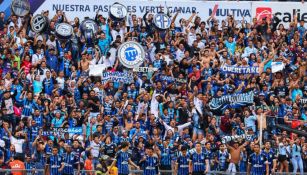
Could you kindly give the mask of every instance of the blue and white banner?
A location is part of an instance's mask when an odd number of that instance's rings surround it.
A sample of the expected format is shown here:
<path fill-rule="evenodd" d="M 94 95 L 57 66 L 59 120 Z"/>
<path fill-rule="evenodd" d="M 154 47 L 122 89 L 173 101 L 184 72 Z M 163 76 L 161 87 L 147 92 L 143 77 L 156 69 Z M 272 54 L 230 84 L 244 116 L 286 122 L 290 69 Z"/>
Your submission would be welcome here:
<path fill-rule="evenodd" d="M 222 110 L 228 108 L 236 108 L 241 107 L 247 105 L 253 104 L 254 100 L 254 94 L 251 90 L 251 92 L 239 94 L 235 94 L 223 96 L 218 98 L 212 98 L 212 99 L 209 104 L 210 109 L 213 110 Z"/>
<path fill-rule="evenodd" d="M 160 76 L 160 80 L 163 81 L 171 82 L 182 83 L 187 83 L 187 80 L 186 79 L 176 78 L 175 78 L 171 76 L 167 76 L 163 75 L 164 76 Z"/>
<path fill-rule="evenodd" d="M 102 73 L 102 83 L 105 83 L 109 81 L 116 82 L 130 83 L 133 81 L 133 77 L 132 74 L 131 74 L 127 72 L 106 72 Z"/>
<path fill-rule="evenodd" d="M 259 67 L 253 67 L 255 66 L 249 67 L 250 66 L 245 67 L 239 66 L 228 65 L 225 65 L 221 66 L 220 70 L 225 73 L 234 74 L 259 74 Z"/>
<path fill-rule="evenodd" d="M 158 70 L 158 68 L 150 67 L 136 67 L 132 69 L 134 70 L 132 71 L 137 72 L 146 72 L 144 73 L 150 72 L 154 72 Z"/>
<path fill-rule="evenodd" d="M 61 135 L 65 133 L 69 133 L 69 135 L 82 134 L 82 127 L 75 127 L 67 128 L 59 127 L 55 127 L 50 130 L 43 131 L 42 135 L 45 136 Z"/>

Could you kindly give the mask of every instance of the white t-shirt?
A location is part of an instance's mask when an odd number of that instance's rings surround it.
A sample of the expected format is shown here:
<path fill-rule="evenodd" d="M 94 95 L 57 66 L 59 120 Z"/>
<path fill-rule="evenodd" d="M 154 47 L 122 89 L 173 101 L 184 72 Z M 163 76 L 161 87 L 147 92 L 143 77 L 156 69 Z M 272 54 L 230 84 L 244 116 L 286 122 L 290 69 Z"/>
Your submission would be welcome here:
<path fill-rule="evenodd" d="M 189 32 L 188 37 L 188 42 L 189 46 L 192 46 L 194 41 L 196 40 L 196 34 L 194 33 Z"/>
<path fill-rule="evenodd" d="M 42 54 L 33 54 L 32 57 L 32 64 L 34 64 L 38 63 L 39 60 L 43 60 L 41 59 L 45 56 Z"/>
<path fill-rule="evenodd" d="M 176 51 L 176 59 L 178 62 L 182 62 L 181 61 L 184 57 L 184 51 L 185 53 L 184 49 L 183 51 L 179 49 Z"/>
<path fill-rule="evenodd" d="M 122 27 L 119 31 L 113 30 L 111 32 L 113 40 L 112 42 L 114 42 L 117 36 L 120 35 L 121 36 L 121 40 L 123 43 L 124 39 L 124 35 L 125 31 Z"/>
<path fill-rule="evenodd" d="M 60 88 L 63 89 L 64 89 L 64 87 L 65 79 L 63 78 L 57 77 L 56 79 L 58 83 Z"/>
<path fill-rule="evenodd" d="M 16 39 L 16 45 L 17 43 L 18 47 L 21 47 L 21 40 L 22 40 L 24 44 L 25 42 L 26 44 L 27 40 L 26 38 L 15 37 Z"/>
<path fill-rule="evenodd" d="M 16 139 L 16 138 L 12 136 L 10 137 L 11 145 L 12 143 L 15 147 L 16 153 L 23 153 L 23 151 L 22 146 L 25 141 L 25 139 Z"/>
<path fill-rule="evenodd" d="M 48 39 L 46 43 L 46 44 L 50 49 L 50 46 L 54 46 L 52 47 L 56 48 L 56 40 L 52 41 L 49 39 Z"/>
<path fill-rule="evenodd" d="M 90 146 L 91 148 L 92 146 L 91 153 L 93 156 L 93 157 L 97 158 L 99 156 L 99 152 L 101 145 L 99 142 L 98 144 L 93 141 L 91 141 Z"/>

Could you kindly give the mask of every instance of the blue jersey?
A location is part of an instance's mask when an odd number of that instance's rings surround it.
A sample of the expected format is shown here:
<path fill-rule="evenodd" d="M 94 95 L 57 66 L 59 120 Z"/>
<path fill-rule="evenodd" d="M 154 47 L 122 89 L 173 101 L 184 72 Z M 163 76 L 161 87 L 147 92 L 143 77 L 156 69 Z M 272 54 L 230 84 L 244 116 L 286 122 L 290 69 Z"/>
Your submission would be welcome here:
<path fill-rule="evenodd" d="M 164 166 L 170 166 L 171 164 L 171 159 L 172 161 L 171 154 L 171 150 L 168 146 L 167 148 L 163 146 L 161 148 L 160 146 L 161 153 L 161 157 L 160 164 Z"/>
<path fill-rule="evenodd" d="M 146 156 L 146 160 L 144 162 L 144 171 L 143 175 L 157 175 L 158 173 L 158 158 L 153 156 Z"/>
<path fill-rule="evenodd" d="M 72 153 L 67 153 L 63 155 L 63 161 L 65 164 L 63 171 L 63 173 L 68 174 L 73 174 L 74 172 L 74 166 L 76 166 L 79 162 L 78 157 L 76 156 Z"/>
<path fill-rule="evenodd" d="M 177 160 L 178 166 L 178 175 L 188 175 L 189 173 L 189 158 L 190 158 L 188 154 L 187 154 L 184 156 L 183 157 L 182 153 L 179 154 L 181 154 L 178 158 Z"/>
<path fill-rule="evenodd" d="M 268 162 L 270 169 L 273 168 L 273 160 L 276 159 L 274 151 L 271 149 L 270 148 L 269 152 L 264 151 L 266 150 L 262 151 L 263 156 L 264 154 Z"/>
<path fill-rule="evenodd" d="M 116 164 L 117 162 L 118 173 L 121 174 L 126 174 L 128 175 L 129 173 L 129 168 L 128 164 L 131 156 L 128 152 L 128 151 L 125 152 L 121 150 L 122 151 L 117 152 L 116 156 L 115 157 L 116 161 L 117 160 Z"/>
<path fill-rule="evenodd" d="M 47 161 L 46 165 L 50 167 L 49 169 L 50 175 L 60 175 L 62 174 L 59 170 L 63 161 L 62 157 L 58 155 L 51 155 L 47 160 Z"/>
<path fill-rule="evenodd" d="M 42 126 L 43 128 L 43 116 L 41 115 L 37 116 L 33 116 L 33 120 L 37 121 L 36 122 L 36 125 L 41 128 Z"/>
<path fill-rule="evenodd" d="M 190 158 L 192 162 L 193 168 L 193 172 L 204 172 L 206 167 L 205 166 L 205 161 L 209 159 L 208 158 L 205 153 L 201 152 L 201 153 L 194 152 L 191 156 Z"/>
<path fill-rule="evenodd" d="M 23 103 L 23 107 L 22 114 L 23 116 L 28 117 L 32 115 L 34 105 L 33 100 L 24 99 Z"/>
<path fill-rule="evenodd" d="M 31 127 L 27 127 L 27 130 L 28 138 L 30 142 L 34 142 L 34 141 L 38 135 L 39 133 L 39 127 L 35 125 L 36 126 L 32 125 Z"/>
<path fill-rule="evenodd" d="M 34 167 L 35 168 L 33 163 L 31 162 L 25 162 L 24 165 L 25 165 L 25 169 L 29 171 L 26 171 L 26 175 L 31 175 L 34 173 L 31 171 Z"/>
<path fill-rule="evenodd" d="M 41 163 L 39 164 L 44 165 L 46 162 L 46 157 L 44 153 L 45 152 L 37 152 L 37 150 L 34 154 L 34 160 L 32 160 L 36 163 Z"/>
<path fill-rule="evenodd" d="M 267 160 L 265 155 L 261 153 L 262 154 L 258 154 L 254 153 L 250 155 L 248 163 L 251 164 L 251 175 L 264 175 L 266 170 L 266 162 Z"/>
<path fill-rule="evenodd" d="M 229 159 L 229 154 L 227 151 L 223 151 L 225 152 L 218 151 L 217 156 L 217 158 L 219 162 L 218 167 L 217 167 L 219 171 L 226 171 L 228 167 L 228 164 L 227 159 Z"/>

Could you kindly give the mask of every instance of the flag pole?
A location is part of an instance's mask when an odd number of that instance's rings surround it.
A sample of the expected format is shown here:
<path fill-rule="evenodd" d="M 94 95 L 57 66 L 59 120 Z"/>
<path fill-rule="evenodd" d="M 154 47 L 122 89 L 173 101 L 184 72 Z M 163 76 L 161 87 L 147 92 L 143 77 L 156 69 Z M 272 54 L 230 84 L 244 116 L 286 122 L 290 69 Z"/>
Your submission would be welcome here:
<path fill-rule="evenodd" d="M 261 112 L 260 117 L 260 131 L 259 135 L 260 139 L 259 138 L 260 149 L 262 149 L 262 139 L 263 129 L 262 131 L 263 127 L 262 125 L 263 121 L 262 123 L 263 118 L 263 114 Z"/>

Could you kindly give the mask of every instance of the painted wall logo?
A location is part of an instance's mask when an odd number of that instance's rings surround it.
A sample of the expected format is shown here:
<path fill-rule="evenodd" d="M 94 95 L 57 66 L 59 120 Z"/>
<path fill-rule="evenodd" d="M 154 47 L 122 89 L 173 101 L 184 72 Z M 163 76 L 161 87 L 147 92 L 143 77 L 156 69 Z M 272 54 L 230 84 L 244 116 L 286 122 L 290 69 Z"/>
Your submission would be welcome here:
<path fill-rule="evenodd" d="M 269 7 L 257 7 L 256 10 L 256 16 L 257 20 L 260 20 L 266 17 L 271 18 L 272 16 L 272 9 Z"/>

